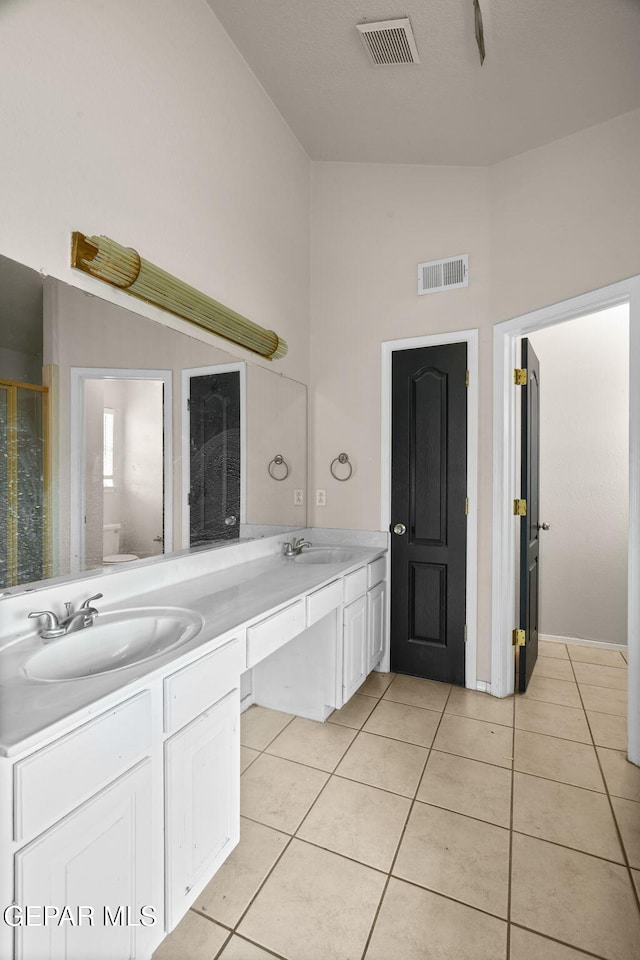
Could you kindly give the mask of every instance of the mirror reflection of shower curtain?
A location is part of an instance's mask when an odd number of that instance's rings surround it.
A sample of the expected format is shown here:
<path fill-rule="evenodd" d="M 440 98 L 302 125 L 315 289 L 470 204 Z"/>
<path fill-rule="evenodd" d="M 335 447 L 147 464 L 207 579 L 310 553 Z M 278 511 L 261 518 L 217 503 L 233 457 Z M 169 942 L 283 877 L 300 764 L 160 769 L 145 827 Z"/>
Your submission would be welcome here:
<path fill-rule="evenodd" d="M 41 580 L 48 575 L 49 527 L 46 506 L 46 416 L 47 388 L 5 380 L 0 380 L 0 588 Z"/>
<path fill-rule="evenodd" d="M 240 372 L 234 371 L 191 377 L 190 382 L 189 411 L 190 417 L 190 545 L 194 545 L 238 538 L 240 527 Z"/>

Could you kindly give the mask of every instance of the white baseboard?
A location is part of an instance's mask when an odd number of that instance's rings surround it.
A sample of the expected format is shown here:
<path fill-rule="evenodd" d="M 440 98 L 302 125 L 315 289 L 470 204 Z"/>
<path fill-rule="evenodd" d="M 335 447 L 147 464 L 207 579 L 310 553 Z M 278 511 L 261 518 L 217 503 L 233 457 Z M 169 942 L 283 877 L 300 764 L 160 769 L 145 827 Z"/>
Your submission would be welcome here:
<path fill-rule="evenodd" d="M 485 681 L 477 680 L 475 685 L 475 689 L 481 692 L 491 693 L 491 684 Z"/>
<path fill-rule="evenodd" d="M 593 640 L 584 638 L 559 636 L 547 635 L 539 634 L 537 639 L 554 643 L 567 643 L 601 648 L 605 649 L 618 650 L 623 652 L 627 650 L 627 644 L 619 644 Z"/>
<path fill-rule="evenodd" d="M 252 691 L 240 700 L 240 710 L 242 714 L 245 711 L 253 704 L 254 700 L 253 695 L 253 691 Z"/>

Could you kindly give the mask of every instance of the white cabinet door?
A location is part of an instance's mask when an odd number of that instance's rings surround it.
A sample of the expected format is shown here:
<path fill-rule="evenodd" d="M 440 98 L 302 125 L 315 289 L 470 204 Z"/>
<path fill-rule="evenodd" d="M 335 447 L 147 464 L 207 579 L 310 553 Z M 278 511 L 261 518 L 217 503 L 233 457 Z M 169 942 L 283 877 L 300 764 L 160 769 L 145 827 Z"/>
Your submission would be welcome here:
<path fill-rule="evenodd" d="M 367 597 L 363 596 L 344 608 L 343 613 L 343 691 L 344 701 L 348 700 L 364 681 L 368 671 L 367 614 Z"/>
<path fill-rule="evenodd" d="M 367 593 L 368 615 L 368 671 L 372 670 L 379 660 L 382 654 L 383 646 L 385 610 L 385 583 L 379 583 Z"/>
<path fill-rule="evenodd" d="M 162 904 L 153 903 L 153 862 L 151 761 L 147 759 L 44 833 L 16 854 L 16 901 L 20 907 L 34 906 L 38 915 L 32 917 L 40 926 L 20 926 L 16 928 L 16 958 L 20 960 L 127 960 L 136 957 L 147 957 L 158 937 L 153 929 L 152 916 L 162 925 Z M 49 922 L 44 926 L 44 908 L 68 909 L 68 914 L 49 915 Z"/>
<path fill-rule="evenodd" d="M 174 927 L 239 840 L 239 690 L 235 689 L 165 743 L 166 837 L 166 876 L 167 908 L 166 927 L 168 931 Z"/>

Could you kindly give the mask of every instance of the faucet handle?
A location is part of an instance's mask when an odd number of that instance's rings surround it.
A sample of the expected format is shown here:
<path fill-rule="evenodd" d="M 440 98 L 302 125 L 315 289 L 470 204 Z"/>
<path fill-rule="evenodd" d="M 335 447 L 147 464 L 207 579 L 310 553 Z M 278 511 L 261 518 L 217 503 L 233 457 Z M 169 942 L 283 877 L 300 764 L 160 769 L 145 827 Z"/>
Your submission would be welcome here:
<path fill-rule="evenodd" d="M 61 626 L 55 613 L 50 611 L 36 611 L 28 614 L 28 618 L 38 618 L 42 617 L 46 618 L 46 622 L 40 631 L 40 635 L 44 640 L 57 638 L 65 634 L 65 626 Z"/>
<path fill-rule="evenodd" d="M 36 611 L 28 614 L 28 618 L 36 618 L 45 617 L 47 620 L 44 629 L 48 630 L 57 629 L 59 625 L 57 615 L 51 611 Z"/>
<path fill-rule="evenodd" d="M 99 593 L 85 600 L 81 605 L 81 609 L 87 609 L 94 601 L 99 599 L 103 597 L 103 593 Z"/>

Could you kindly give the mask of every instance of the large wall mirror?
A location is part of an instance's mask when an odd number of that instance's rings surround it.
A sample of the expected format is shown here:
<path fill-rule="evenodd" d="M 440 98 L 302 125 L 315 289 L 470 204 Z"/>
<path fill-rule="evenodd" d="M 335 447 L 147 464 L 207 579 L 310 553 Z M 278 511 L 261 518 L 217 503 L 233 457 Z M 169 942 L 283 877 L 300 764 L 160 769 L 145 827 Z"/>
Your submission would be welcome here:
<path fill-rule="evenodd" d="M 159 556 L 174 551 L 257 537 L 306 525 L 307 387 L 251 361 L 240 361 L 225 351 L 0 256 L 0 591 L 60 576 Z"/>

